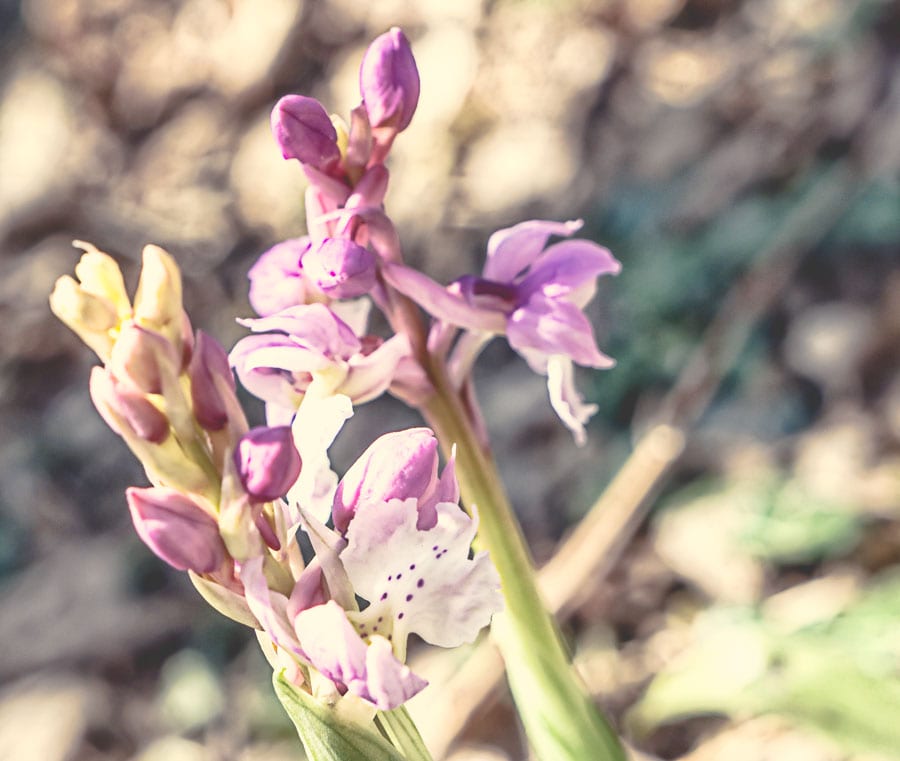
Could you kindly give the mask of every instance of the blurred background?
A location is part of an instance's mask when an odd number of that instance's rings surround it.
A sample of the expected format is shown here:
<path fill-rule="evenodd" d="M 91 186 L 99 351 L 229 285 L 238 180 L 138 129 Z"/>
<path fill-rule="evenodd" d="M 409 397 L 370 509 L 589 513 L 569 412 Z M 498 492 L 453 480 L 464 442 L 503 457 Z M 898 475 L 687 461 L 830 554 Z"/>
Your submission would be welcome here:
<path fill-rule="evenodd" d="M 405 28 L 420 66 L 423 93 L 415 120 L 394 146 L 389 207 L 410 259 L 443 283 L 480 266 L 489 233 L 527 218 L 585 219 L 585 235 L 610 247 L 625 266 L 621 277 L 603 282 L 592 309 L 601 347 L 620 362 L 614 371 L 579 375 L 580 387 L 601 407 L 580 450 L 548 407 L 545 384 L 498 341 L 482 362 L 478 386 L 502 469 L 538 562 L 556 562 L 557 578 L 584 578 L 578 593 L 559 591 L 558 607 L 584 679 L 636 748 L 654 758 L 690 761 L 886 761 L 900 758 L 900 53 L 900 3 L 881 0 L 383 0 L 372 4 L 341 0 L 0 0 L 0 592 L 0 760 L 5 761 L 288 761 L 302 757 L 251 634 L 207 609 L 186 580 L 152 557 L 132 532 L 122 491 L 145 476 L 91 407 L 86 386 L 93 355 L 48 312 L 47 294 L 78 260 L 71 239 L 90 240 L 119 259 L 133 288 L 142 244 L 156 241 L 180 260 L 192 321 L 229 346 L 243 334 L 233 317 L 248 314 L 246 271 L 268 245 L 304 233 L 301 171 L 281 159 L 267 128 L 269 109 L 282 93 L 309 93 L 343 116 L 357 103 L 356 72 L 366 43 L 394 24 Z M 507 695 L 464 669 L 466 652 L 443 655 L 414 654 L 434 684 L 412 707 L 437 754 L 449 749 L 458 761 L 517 761 L 526 757 Z M 376 434 L 417 422 L 399 403 L 385 399 L 359 409 L 334 448 L 335 462 L 345 468 Z M 593 514 L 578 554 L 557 548 L 626 461 L 628 481 Z"/>

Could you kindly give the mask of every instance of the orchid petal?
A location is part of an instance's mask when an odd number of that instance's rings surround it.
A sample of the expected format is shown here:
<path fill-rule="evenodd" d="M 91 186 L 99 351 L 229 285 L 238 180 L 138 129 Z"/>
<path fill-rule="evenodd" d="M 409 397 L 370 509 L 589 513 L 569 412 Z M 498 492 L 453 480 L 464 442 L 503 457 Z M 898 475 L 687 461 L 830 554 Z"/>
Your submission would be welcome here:
<path fill-rule="evenodd" d="M 240 564 L 240 579 L 244 586 L 245 598 L 250 609 L 262 627 L 276 645 L 297 655 L 303 655 L 297 637 L 289 623 L 287 613 L 288 597 L 269 589 L 263 569 L 264 557 L 258 556 L 247 560 Z"/>
<path fill-rule="evenodd" d="M 538 220 L 530 220 L 496 232 L 489 239 L 487 249 L 487 259 L 483 273 L 484 278 L 501 282 L 511 282 L 525 269 L 537 259 L 550 236 L 554 235 L 568 237 L 582 227 L 582 221 L 559 222 Z"/>
<path fill-rule="evenodd" d="M 343 609 L 356 611 L 358 607 L 353 588 L 338 554 L 346 547 L 346 540 L 339 534 L 315 518 L 312 514 L 300 507 L 301 526 L 309 538 L 331 598 L 337 602 Z"/>
<path fill-rule="evenodd" d="M 599 368 L 609 368 L 615 364 L 613 360 L 600 352 L 596 347 L 592 326 L 577 306 L 565 300 L 551 299 L 536 293 L 528 302 L 513 313 L 508 322 L 507 337 L 512 348 L 524 355 L 523 350 L 532 349 L 549 355 L 563 354 L 581 365 Z"/>
<path fill-rule="evenodd" d="M 621 265 L 608 250 L 590 241 L 578 239 L 563 241 L 547 248 L 532 267 L 519 285 L 520 293 L 526 297 L 539 290 L 549 297 L 563 296 L 603 275 L 620 273 Z"/>
<path fill-rule="evenodd" d="M 316 303 L 291 307 L 271 316 L 254 319 L 243 319 L 238 322 L 256 333 L 279 331 L 289 335 L 297 345 L 311 348 L 326 356 L 347 358 L 360 350 L 359 339 L 348 325 L 323 304 Z"/>
<path fill-rule="evenodd" d="M 385 279 L 395 288 L 418 303 L 424 310 L 441 320 L 470 329 L 501 333 L 504 329 L 504 316 L 499 312 L 470 305 L 460 296 L 452 293 L 420 272 L 401 265 L 383 264 L 382 271 Z"/>
<path fill-rule="evenodd" d="M 350 359 L 347 379 L 340 385 L 340 391 L 349 397 L 357 404 L 373 399 L 382 394 L 390 385 L 395 375 L 398 365 L 402 359 L 411 355 L 408 337 L 404 334 L 397 334 L 386 341 L 373 352 L 366 355 L 358 354 Z"/>
<path fill-rule="evenodd" d="M 572 432 L 577 445 L 582 446 L 586 441 L 585 425 L 598 409 L 597 404 L 585 404 L 583 398 L 574 386 L 574 371 L 571 359 L 561 355 L 555 355 L 549 358 L 547 366 L 548 389 L 552 406 L 561 420 Z"/>
<path fill-rule="evenodd" d="M 288 494 L 289 505 L 300 504 L 320 521 L 324 522 L 329 516 L 335 489 L 338 481 L 337 476 L 331 469 L 327 451 L 345 422 L 353 415 L 352 401 L 343 394 L 319 397 L 312 386 L 298 408 L 293 424 L 294 440 L 303 463 L 303 467 L 297 480 Z"/>
<path fill-rule="evenodd" d="M 340 555 L 356 592 L 373 603 L 381 601 L 389 604 L 393 620 L 394 646 L 402 652 L 408 632 L 415 632 L 432 644 L 450 647 L 473 641 L 482 627 L 489 623 L 492 615 L 503 607 L 499 577 L 487 554 L 483 552 L 469 560 L 469 549 L 477 527 L 477 520 L 469 518 L 456 504 L 442 503 L 436 506 L 437 521 L 433 528 L 421 532 L 417 527 L 418 513 L 416 499 L 360 504 L 347 532 L 348 546 Z"/>

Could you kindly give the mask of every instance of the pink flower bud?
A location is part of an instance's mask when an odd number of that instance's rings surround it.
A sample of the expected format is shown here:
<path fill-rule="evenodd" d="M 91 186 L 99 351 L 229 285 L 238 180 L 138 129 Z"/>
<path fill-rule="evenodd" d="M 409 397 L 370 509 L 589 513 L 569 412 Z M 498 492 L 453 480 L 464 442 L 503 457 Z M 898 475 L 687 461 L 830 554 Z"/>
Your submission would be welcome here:
<path fill-rule="evenodd" d="M 340 151 L 337 144 L 337 133 L 328 115 L 319 102 L 312 98 L 298 95 L 288 95 L 281 98 L 273 109 L 271 117 L 271 128 L 285 159 L 295 159 L 319 169 L 325 169 L 340 158 Z"/>
<path fill-rule="evenodd" d="M 419 75 L 408 40 L 399 28 L 394 27 L 372 41 L 362 61 L 360 72 L 360 90 L 372 127 L 393 127 L 399 132 L 408 126 L 416 109 L 420 88 Z"/>
<path fill-rule="evenodd" d="M 198 504 L 186 495 L 168 487 L 136 488 L 126 489 L 126 495 L 134 525 L 140 537 L 157 556 L 179 570 L 191 570 L 197 573 L 207 573 L 219 568 L 225 557 L 226 551 L 215 520 Z"/>
<path fill-rule="evenodd" d="M 267 502 L 284 496 L 298 478 L 301 468 L 301 459 L 294 443 L 290 426 L 253 428 L 241 437 L 234 454 L 235 462 L 241 482 L 251 499 L 258 502 Z"/>
<path fill-rule="evenodd" d="M 374 287 L 376 279 L 375 258 L 371 252 L 347 239 L 337 238 L 326 238 L 316 247 L 307 252 L 303 257 L 302 264 L 305 276 L 317 286 L 320 291 L 331 298 L 341 299 L 354 298 L 366 294 Z"/>
<path fill-rule="evenodd" d="M 93 403 L 111 429 L 123 437 L 129 434 L 136 436 L 140 439 L 156 444 L 162 443 L 168 436 L 170 431 L 169 422 L 165 415 L 156 407 L 137 389 L 116 379 L 114 375 L 104 368 L 97 367 L 92 371 L 89 388 Z"/>
<path fill-rule="evenodd" d="M 369 447 L 347 472 L 336 489 L 332 512 L 335 528 L 341 532 L 345 532 L 359 505 L 372 502 L 379 503 L 394 499 L 407 499 L 426 500 L 438 487 L 438 464 L 437 441 L 432 431 L 426 428 L 416 428 L 382 435 Z"/>
<path fill-rule="evenodd" d="M 225 426 L 228 420 L 228 406 L 223 395 L 229 391 L 234 392 L 236 387 L 226 351 L 215 340 L 202 331 L 198 331 L 194 349 L 188 371 L 191 383 L 191 398 L 195 419 L 205 429 L 211 431 L 219 430 Z"/>

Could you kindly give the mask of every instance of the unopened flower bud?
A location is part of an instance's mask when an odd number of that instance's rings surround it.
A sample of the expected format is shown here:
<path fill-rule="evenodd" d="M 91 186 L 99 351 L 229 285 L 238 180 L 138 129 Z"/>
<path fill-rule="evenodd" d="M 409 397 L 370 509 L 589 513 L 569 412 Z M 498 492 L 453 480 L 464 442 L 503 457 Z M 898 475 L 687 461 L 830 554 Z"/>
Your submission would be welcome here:
<path fill-rule="evenodd" d="M 132 488 L 125 490 L 133 522 L 140 537 L 157 556 L 179 570 L 191 570 L 197 573 L 208 573 L 218 568 L 224 560 L 226 551 L 215 520 L 194 500 L 168 487 Z"/>
<path fill-rule="evenodd" d="M 294 443 L 290 426 L 278 426 L 276 427 L 259 427 L 252 429 L 242 436 L 235 450 L 234 461 L 242 484 L 247 493 L 255 502 L 266 502 L 274 500 L 285 495 L 298 478 L 301 468 L 301 459 Z"/>
<path fill-rule="evenodd" d="M 135 321 L 160 333 L 172 342 L 180 354 L 184 320 L 183 316 L 181 275 L 175 260 L 163 249 L 154 245 L 146 245 L 143 250 L 143 258 L 142 269 L 134 302 L 134 315 Z"/>
<path fill-rule="evenodd" d="M 163 387 L 162 377 L 164 372 L 175 376 L 179 372 L 181 359 L 170 342 L 156 332 L 129 322 L 122 329 L 114 345 L 108 367 L 117 378 L 126 379 L 142 392 L 157 394 L 162 393 Z"/>
<path fill-rule="evenodd" d="M 347 472 L 337 487 L 332 512 L 335 528 L 342 532 L 346 530 L 359 504 L 372 502 L 379 503 L 394 499 L 425 499 L 436 489 L 438 482 L 438 443 L 432 431 L 426 428 L 417 428 L 385 434 L 377 438 Z"/>
<path fill-rule="evenodd" d="M 285 159 L 295 159 L 319 169 L 325 169 L 340 158 L 340 151 L 337 142 L 337 133 L 327 113 L 317 100 L 299 95 L 288 95 L 281 98 L 273 109 L 271 116 L 271 125 L 272 131 Z"/>
<path fill-rule="evenodd" d="M 104 368 L 96 367 L 91 374 L 89 387 L 92 400 L 98 411 L 113 431 L 125 437 L 134 436 L 141 440 L 160 445 L 168 437 L 170 430 L 169 422 L 165 415 L 147 399 L 145 395 L 129 384 L 120 382 L 114 375 Z"/>
<path fill-rule="evenodd" d="M 372 127 L 393 127 L 399 132 L 408 126 L 416 109 L 420 88 L 419 75 L 408 40 L 399 28 L 394 27 L 373 41 L 365 53 L 360 70 L 360 90 Z"/>
<path fill-rule="evenodd" d="M 305 276 L 324 294 L 334 299 L 345 299 L 358 297 L 366 294 L 374 287 L 376 280 L 375 257 L 371 252 L 347 239 L 337 238 L 326 238 L 317 246 L 303 255 L 302 264 Z"/>
<path fill-rule="evenodd" d="M 196 341 L 188 370 L 191 383 L 191 400 L 195 418 L 202 427 L 209 431 L 221 430 L 228 421 L 228 406 L 222 394 L 235 391 L 235 380 L 228 359 L 228 355 L 220 344 L 202 331 L 198 331 Z"/>
<path fill-rule="evenodd" d="M 75 268 L 75 273 L 85 292 L 103 299 L 113 306 L 120 321 L 131 317 L 131 307 L 120 268 L 113 258 L 97 249 L 92 244 L 74 240 L 73 244 L 85 251 Z"/>

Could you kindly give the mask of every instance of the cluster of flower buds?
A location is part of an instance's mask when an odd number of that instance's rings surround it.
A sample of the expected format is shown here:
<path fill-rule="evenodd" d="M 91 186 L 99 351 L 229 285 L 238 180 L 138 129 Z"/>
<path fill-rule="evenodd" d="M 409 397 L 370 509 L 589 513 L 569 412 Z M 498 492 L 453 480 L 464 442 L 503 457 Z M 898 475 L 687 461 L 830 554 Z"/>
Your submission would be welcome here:
<path fill-rule="evenodd" d="M 128 489 L 127 498 L 137 533 L 156 554 L 176 568 L 200 574 L 232 591 L 241 589 L 234 576 L 234 548 L 272 540 L 272 510 L 265 506 L 283 496 L 298 477 L 301 463 L 289 427 L 249 429 L 236 395 L 236 386 L 225 349 L 201 330 L 194 335 L 182 304 L 181 275 L 173 259 L 158 246 L 145 246 L 141 276 L 132 306 L 115 260 L 89 244 L 77 243 L 85 252 L 76 267 L 76 278 L 60 277 L 50 299 L 52 311 L 91 347 L 105 364 L 92 370 L 90 389 L 93 402 L 108 425 L 121 436 L 142 464 L 153 487 Z M 221 531 L 221 516 L 245 511 L 253 529 L 248 534 L 246 521 L 236 523 L 233 531 Z"/>

